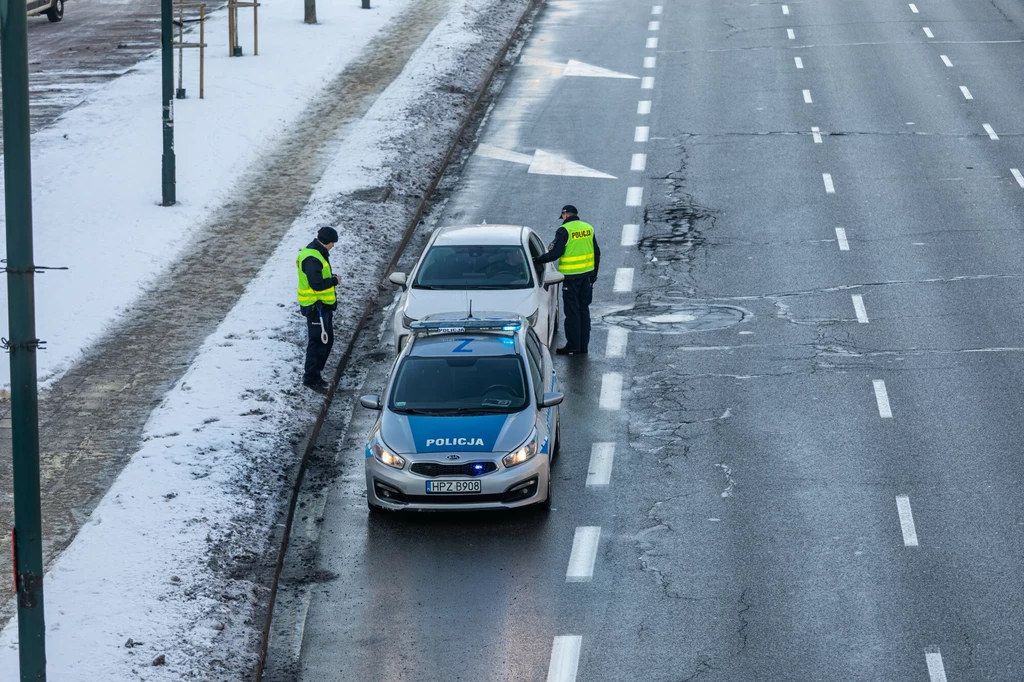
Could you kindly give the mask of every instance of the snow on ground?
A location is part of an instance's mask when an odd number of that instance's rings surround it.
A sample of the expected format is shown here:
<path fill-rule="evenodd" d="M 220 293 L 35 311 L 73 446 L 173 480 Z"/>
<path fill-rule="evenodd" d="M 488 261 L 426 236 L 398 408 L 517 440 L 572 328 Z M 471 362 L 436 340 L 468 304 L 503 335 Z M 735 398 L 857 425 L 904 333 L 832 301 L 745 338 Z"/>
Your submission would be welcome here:
<path fill-rule="evenodd" d="M 174 101 L 178 205 L 161 208 L 161 163 L 162 145 L 160 56 L 144 61 L 126 75 L 94 91 L 88 100 L 33 136 L 32 172 L 35 252 L 37 265 L 70 267 L 69 271 L 52 271 L 36 277 L 37 334 L 47 341 L 47 352 L 38 354 L 40 378 L 52 381 L 180 254 L 206 216 L 229 196 L 244 169 L 255 163 L 279 133 L 298 123 L 299 115 L 322 87 L 361 51 L 381 29 L 410 4 L 410 0 L 375 0 L 372 10 L 361 10 L 358 0 L 334 0 L 317 3 L 319 25 L 302 24 L 303 4 L 288 0 L 261 0 L 259 22 L 259 56 L 252 56 L 251 10 L 240 10 L 239 35 L 246 57 L 228 58 L 226 12 L 215 12 L 207 21 L 205 100 L 198 99 L 198 51 L 186 51 L 184 73 L 189 99 Z M 0 362 L 0 387 L 9 384 L 9 366 Z M 0 300 L 6 301 L 6 278 L 0 278 Z M 5 315 L 0 333 L 8 337 Z"/>
<path fill-rule="evenodd" d="M 408 157 L 407 140 L 424 135 L 425 119 L 441 120 L 436 93 L 438 84 L 462 80 L 462 87 L 476 87 L 483 40 L 493 48 L 496 30 L 485 31 L 485 9 L 502 18 L 506 32 L 524 0 L 460 0 L 364 118 L 350 130 L 307 207 L 215 333 L 206 340 L 192 365 L 150 417 L 144 442 L 45 580 L 49 678 L 63 681 L 241 679 L 251 671 L 259 627 L 251 618 L 262 595 L 244 569 L 266 551 L 283 477 L 295 455 L 285 436 L 298 420 L 310 420 L 319 402 L 295 385 L 302 329 L 294 312 L 294 253 L 337 208 L 340 193 L 378 184 Z M 162 243 L 170 214 L 135 200 L 121 209 L 120 222 L 141 226 L 137 241 L 120 231 L 118 248 L 138 248 L 154 269 L 176 249 Z M 14 620 L 0 634 L 0 681 L 15 680 L 17 673 L 17 628 Z M 339 248 L 331 254 L 337 270 L 372 270 L 360 250 Z M 128 108 L 102 113 L 106 122 L 129 116 L 131 99 L 106 100 L 108 105 Z M 81 157 L 104 154 L 92 144 L 76 148 Z M 86 230 L 100 227 L 88 222 L 76 243 L 87 243 Z M 125 262 L 123 249 L 114 263 L 103 260 L 108 268 Z M 104 260 L 103 249 L 93 249 L 87 257 Z M 396 240 L 405 225 L 387 226 Z M 390 254 L 378 253 L 377 273 Z M 345 236 L 354 244 L 361 236 L 353 230 Z M 241 158 L 220 141 L 220 151 Z M 267 101 L 266 106 L 280 114 L 281 108 Z M 147 197 L 149 186 L 134 186 Z M 80 346 L 87 336 L 74 337 Z"/>

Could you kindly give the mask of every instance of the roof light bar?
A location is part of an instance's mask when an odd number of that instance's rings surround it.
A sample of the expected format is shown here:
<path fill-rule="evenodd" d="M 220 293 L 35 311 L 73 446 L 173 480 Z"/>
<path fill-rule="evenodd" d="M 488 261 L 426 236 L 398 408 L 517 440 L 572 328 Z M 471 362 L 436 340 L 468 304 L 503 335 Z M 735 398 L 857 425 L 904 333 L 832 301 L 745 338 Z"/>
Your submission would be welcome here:
<path fill-rule="evenodd" d="M 513 332 L 522 329 L 522 319 L 505 317 L 499 318 L 474 318 L 460 318 L 426 319 L 414 322 L 409 326 L 413 332 L 442 333 L 464 333 L 468 331 L 500 331 Z"/>

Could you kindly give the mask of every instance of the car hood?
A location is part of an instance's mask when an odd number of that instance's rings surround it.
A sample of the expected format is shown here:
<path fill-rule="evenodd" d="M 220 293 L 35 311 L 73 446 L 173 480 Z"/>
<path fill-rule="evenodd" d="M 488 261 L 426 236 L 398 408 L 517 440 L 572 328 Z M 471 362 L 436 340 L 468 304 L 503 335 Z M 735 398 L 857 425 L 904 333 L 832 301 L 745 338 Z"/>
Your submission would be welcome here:
<path fill-rule="evenodd" d="M 405 313 L 408 317 L 418 320 L 429 314 L 444 313 L 468 313 L 470 300 L 474 311 L 495 311 L 516 313 L 528 318 L 539 308 L 535 289 L 483 290 L 430 290 L 409 288 L 405 306 Z"/>
<path fill-rule="evenodd" d="M 418 455 L 431 459 L 434 453 L 507 453 L 522 444 L 530 435 L 534 426 L 533 412 L 530 408 L 511 414 L 493 414 L 474 416 L 444 416 L 404 415 L 385 410 L 381 426 L 381 437 L 387 446 L 403 456 Z"/>

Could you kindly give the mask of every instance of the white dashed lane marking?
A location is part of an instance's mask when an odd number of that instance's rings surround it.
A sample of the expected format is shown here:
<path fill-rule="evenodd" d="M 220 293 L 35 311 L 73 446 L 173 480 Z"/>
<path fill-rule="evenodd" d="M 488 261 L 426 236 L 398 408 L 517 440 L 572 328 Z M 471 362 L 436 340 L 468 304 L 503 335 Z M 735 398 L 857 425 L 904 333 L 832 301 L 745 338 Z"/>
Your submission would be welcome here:
<path fill-rule="evenodd" d="M 645 126 L 639 126 L 635 128 L 634 142 L 647 142 L 649 138 L 649 127 Z"/>
<path fill-rule="evenodd" d="M 634 274 L 634 268 L 617 268 L 616 270 L 614 284 L 614 291 L 617 293 L 626 293 L 632 291 Z"/>
<path fill-rule="evenodd" d="M 623 246 L 634 246 L 638 244 L 639 228 L 639 224 L 624 224 L 622 229 L 621 244 Z"/>
<path fill-rule="evenodd" d="M 915 4 L 910 3 L 912 4 L 909 4 L 909 7 L 913 14 L 914 13 L 919 13 L 919 11 Z"/>
<path fill-rule="evenodd" d="M 624 357 L 625 351 L 628 341 L 629 330 L 621 327 L 611 327 L 607 338 L 605 356 L 611 358 Z"/>
<path fill-rule="evenodd" d="M 601 530 L 600 526 L 581 526 L 576 529 L 566 575 L 566 582 L 586 582 L 592 580 L 595 562 L 600 539 Z"/>
<path fill-rule="evenodd" d="M 902 535 L 906 547 L 918 547 L 918 540 L 910 503 L 908 496 L 897 496 L 896 500 Z"/>
<path fill-rule="evenodd" d="M 836 235 L 838 244 L 841 251 L 849 251 L 849 245 L 845 229 L 841 227 L 837 227 L 835 230 Z"/>
<path fill-rule="evenodd" d="M 831 174 L 827 173 L 822 174 L 823 181 L 825 188 L 826 194 L 835 194 L 835 189 Z"/>
<path fill-rule="evenodd" d="M 605 373 L 602 377 L 602 382 L 599 400 L 599 405 L 600 409 L 611 410 L 618 410 L 621 408 L 622 374 L 613 372 L 611 373 Z"/>
<path fill-rule="evenodd" d="M 651 21 L 648 26 L 648 30 L 651 31 L 658 31 L 660 28 L 660 22 L 658 21 Z"/>
<path fill-rule="evenodd" d="M 974 100 L 972 95 L 966 86 L 960 86 L 960 90 L 966 100 Z"/>
<path fill-rule="evenodd" d="M 631 171 L 645 171 L 646 165 L 647 155 L 642 153 L 632 154 L 631 167 Z"/>
<path fill-rule="evenodd" d="M 802 91 L 803 97 L 803 101 L 808 104 L 813 103 L 810 89 L 805 89 Z"/>
<path fill-rule="evenodd" d="M 794 57 L 795 67 L 797 69 L 803 69 L 804 65 L 802 59 L 799 57 Z"/>
<path fill-rule="evenodd" d="M 941 653 L 938 647 L 929 647 L 926 651 L 926 661 L 930 682 L 947 682 L 947 679 L 942 658 Z"/>
<path fill-rule="evenodd" d="M 562 635 L 554 638 L 547 678 L 547 682 L 575 682 L 577 675 L 578 665 L 582 640 L 582 636 L 572 635 Z"/>
<path fill-rule="evenodd" d="M 782 14 L 785 15 L 789 15 L 789 9 L 788 5 L 782 4 L 784 5 L 781 5 Z"/>
<path fill-rule="evenodd" d="M 656 64 L 656 57 L 644 57 L 643 68 L 647 69 L 651 69 L 655 68 Z"/>
<path fill-rule="evenodd" d="M 820 128 L 816 126 L 811 128 L 812 134 L 812 138 L 815 144 L 822 144 L 822 138 L 820 132 Z"/>
<path fill-rule="evenodd" d="M 660 5 L 656 5 L 652 7 L 652 15 L 661 15 L 663 11 L 663 6 Z"/>
<path fill-rule="evenodd" d="M 1011 172 L 1020 187 L 1024 189 L 1024 176 L 1019 169 L 1015 168 L 1010 168 Z"/>
<path fill-rule="evenodd" d="M 869 323 L 862 295 L 853 295 L 851 296 L 855 312 L 858 323 L 865 324 Z"/>
<path fill-rule="evenodd" d="M 610 484 L 615 448 L 615 442 L 599 442 L 593 444 L 589 468 L 586 483 L 586 487 L 605 486 Z M 629 332 L 625 329 L 617 328 L 624 332 Z"/>
<path fill-rule="evenodd" d="M 658 37 L 651 37 L 647 38 L 645 47 L 648 49 L 656 49 L 658 46 Z"/>
<path fill-rule="evenodd" d="M 940 58 L 946 67 L 952 67 L 953 65 L 951 61 L 949 59 L 947 55 L 940 55 Z"/>
<path fill-rule="evenodd" d="M 991 125 L 987 123 L 983 124 L 983 128 L 988 135 L 992 140 L 998 140 L 999 138 Z"/>
<path fill-rule="evenodd" d="M 654 77 L 643 77 L 641 80 L 641 89 L 653 89 L 654 81 Z"/>
<path fill-rule="evenodd" d="M 650 114 L 651 110 L 651 101 L 647 100 L 643 100 L 638 102 L 637 113 L 639 115 L 646 115 Z"/>
<path fill-rule="evenodd" d="M 873 380 L 873 386 L 879 413 L 881 418 L 892 418 L 892 413 L 887 393 L 885 382 L 882 380 Z"/>
<path fill-rule="evenodd" d="M 923 31 L 927 38 L 934 38 L 934 36 L 930 28 L 927 27 L 923 27 Z"/>
<path fill-rule="evenodd" d="M 795 38 L 795 33 L 793 29 L 787 29 L 787 36 L 789 40 L 794 40 Z"/>
<path fill-rule="evenodd" d="M 643 187 L 631 187 L 627 189 L 626 204 L 628 206 L 638 206 L 642 205 Z"/>

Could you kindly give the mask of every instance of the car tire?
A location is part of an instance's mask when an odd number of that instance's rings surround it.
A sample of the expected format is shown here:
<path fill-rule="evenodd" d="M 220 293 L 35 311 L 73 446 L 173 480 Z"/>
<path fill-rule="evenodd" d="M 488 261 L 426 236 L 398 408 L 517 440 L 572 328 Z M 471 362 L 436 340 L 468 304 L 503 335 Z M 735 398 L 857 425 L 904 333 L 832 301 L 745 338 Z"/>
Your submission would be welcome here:
<path fill-rule="evenodd" d="M 560 454 L 560 445 L 561 441 L 560 430 L 560 414 L 556 419 L 556 427 L 554 439 L 554 444 L 552 450 L 552 462 L 556 461 Z"/>
<path fill-rule="evenodd" d="M 552 473 L 550 465 L 549 466 L 547 490 L 547 496 L 545 500 L 538 504 L 538 508 L 541 512 L 546 513 L 550 511 L 552 507 L 553 498 L 552 493 Z"/>
<path fill-rule="evenodd" d="M 51 23 L 60 22 L 64 14 L 64 0 L 54 0 L 53 4 L 49 10 L 47 10 L 46 15 L 48 19 Z"/>

